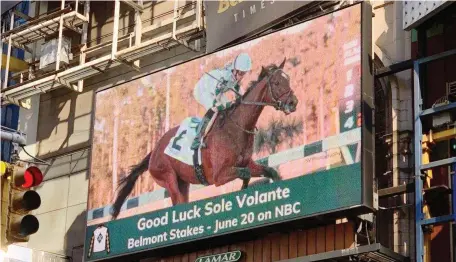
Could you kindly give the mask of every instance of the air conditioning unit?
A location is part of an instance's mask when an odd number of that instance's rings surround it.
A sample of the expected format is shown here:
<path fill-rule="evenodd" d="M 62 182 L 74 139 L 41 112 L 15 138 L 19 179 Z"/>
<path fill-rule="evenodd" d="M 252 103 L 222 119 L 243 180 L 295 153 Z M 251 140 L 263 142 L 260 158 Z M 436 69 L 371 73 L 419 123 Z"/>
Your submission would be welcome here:
<path fill-rule="evenodd" d="M 446 85 L 446 96 L 443 97 L 439 99 L 434 103 L 433 108 L 437 108 L 438 107 L 447 105 L 451 103 L 456 102 L 456 81 L 454 82 L 448 82 Z M 438 128 L 447 125 L 452 124 L 454 121 L 454 113 L 446 111 L 446 112 L 441 113 L 437 114 L 432 117 L 432 123 L 434 128 Z"/>
<path fill-rule="evenodd" d="M 41 48 L 40 63 L 39 69 L 45 71 L 51 71 L 55 70 L 56 63 L 57 59 L 57 55 L 61 56 L 60 57 L 60 67 L 64 66 L 69 64 L 70 60 L 72 60 L 71 45 L 71 40 L 66 37 L 62 37 L 61 53 L 57 54 L 58 44 L 58 39 L 53 39 L 46 42 L 42 44 Z"/>

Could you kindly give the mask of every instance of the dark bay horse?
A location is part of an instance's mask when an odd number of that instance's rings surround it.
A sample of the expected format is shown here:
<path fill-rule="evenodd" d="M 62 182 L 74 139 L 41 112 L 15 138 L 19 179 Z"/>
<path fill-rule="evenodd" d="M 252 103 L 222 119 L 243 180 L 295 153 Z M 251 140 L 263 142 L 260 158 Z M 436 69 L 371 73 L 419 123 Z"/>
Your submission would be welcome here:
<path fill-rule="evenodd" d="M 263 67 L 257 81 L 249 87 L 239 101 L 226 111 L 219 113 L 212 127 L 205 137 L 206 148 L 202 149 L 202 166 L 207 182 L 211 185 L 219 186 L 239 178 L 244 180 L 243 188 L 246 188 L 251 177 L 265 177 L 276 181 L 282 179 L 277 171 L 270 167 L 260 165 L 252 160 L 255 126 L 265 106 L 272 106 L 288 115 L 296 110 L 298 100 L 290 86 L 289 77 L 283 70 L 286 59 L 279 66 L 273 65 Z M 119 182 L 120 189 L 112 209 L 112 215 L 114 219 L 118 216 L 121 207 L 127 197 L 131 192 L 139 176 L 147 170 L 153 177 L 156 183 L 167 190 L 174 205 L 188 202 L 190 184 L 200 184 L 193 167 L 171 157 L 164 153 L 166 147 L 178 130 L 178 125 L 165 133 L 158 142 L 154 150 L 150 153 L 137 165 L 132 167 L 130 174 Z"/>

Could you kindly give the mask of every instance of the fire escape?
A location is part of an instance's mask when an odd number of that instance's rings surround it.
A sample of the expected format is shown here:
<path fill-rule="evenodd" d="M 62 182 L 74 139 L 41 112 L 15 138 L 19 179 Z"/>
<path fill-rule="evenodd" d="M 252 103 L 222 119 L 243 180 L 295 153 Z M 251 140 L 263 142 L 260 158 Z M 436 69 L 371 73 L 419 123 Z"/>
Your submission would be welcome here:
<path fill-rule="evenodd" d="M 200 45 L 200 40 L 203 36 L 203 7 L 202 0 L 196 0 L 188 2 L 174 0 L 174 8 L 166 13 L 169 17 L 158 22 L 153 21 L 146 26 L 142 15 L 145 7 L 142 0 L 114 0 L 114 6 L 112 36 L 110 40 L 94 45 L 88 45 L 88 34 L 91 14 L 90 7 L 90 1 L 69 1 L 61 0 L 60 9 L 41 15 L 32 17 L 11 9 L 11 20 L 9 28 L 2 30 L 1 41 L 7 45 L 7 53 L 4 57 L 5 72 L 1 87 L 2 105 L 9 104 L 15 104 L 27 109 L 31 107 L 30 97 L 63 87 L 78 92 L 82 92 L 84 88 L 84 80 L 120 66 L 126 66 L 140 72 L 139 60 L 144 57 L 180 45 L 198 52 Z M 127 8 L 134 13 L 134 28 L 133 32 L 121 35 L 119 26 L 121 5 L 123 10 Z M 20 48 L 32 57 L 30 62 L 19 61 L 10 55 L 12 47 Z M 80 36 L 80 41 L 79 45 L 71 47 L 71 39 L 63 35 L 67 31 Z M 17 72 L 11 73 L 11 69 L 17 61 L 26 64 L 27 69 Z M 38 40 L 46 40 L 45 44 L 41 48 L 41 56 L 37 57 L 37 44 Z M 15 27 L 14 22 L 17 17 L 25 19 L 25 24 Z M 149 8 L 154 3 L 147 3 Z"/>

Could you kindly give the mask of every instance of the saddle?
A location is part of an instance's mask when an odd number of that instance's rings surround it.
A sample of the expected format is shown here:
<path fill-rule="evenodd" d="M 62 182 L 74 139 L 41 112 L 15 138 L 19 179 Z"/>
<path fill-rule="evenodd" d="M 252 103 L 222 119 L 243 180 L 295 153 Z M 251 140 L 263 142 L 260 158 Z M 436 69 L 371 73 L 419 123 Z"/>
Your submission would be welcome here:
<path fill-rule="evenodd" d="M 201 119 L 196 117 L 188 117 L 183 120 L 178 129 L 175 135 L 170 140 L 164 151 L 165 154 L 175 159 L 188 165 L 193 166 L 195 171 L 195 175 L 200 183 L 204 185 L 209 185 L 209 184 L 204 175 L 202 166 L 201 153 L 201 147 L 192 151 L 191 145 L 195 138 L 197 133 L 197 128 L 201 123 Z"/>

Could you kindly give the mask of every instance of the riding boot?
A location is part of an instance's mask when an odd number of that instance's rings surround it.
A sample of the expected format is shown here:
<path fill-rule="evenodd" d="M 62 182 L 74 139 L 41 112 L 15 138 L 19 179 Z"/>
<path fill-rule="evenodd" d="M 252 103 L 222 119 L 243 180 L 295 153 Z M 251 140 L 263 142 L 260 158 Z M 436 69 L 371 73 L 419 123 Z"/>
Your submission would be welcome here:
<path fill-rule="evenodd" d="M 206 128 L 207 124 L 209 123 L 211 119 L 206 116 L 204 116 L 201 122 L 198 127 L 196 137 L 195 137 L 191 146 L 191 150 L 195 150 L 199 148 L 202 143 L 203 145 L 203 149 L 205 146 L 202 140 L 202 137 Z"/>

